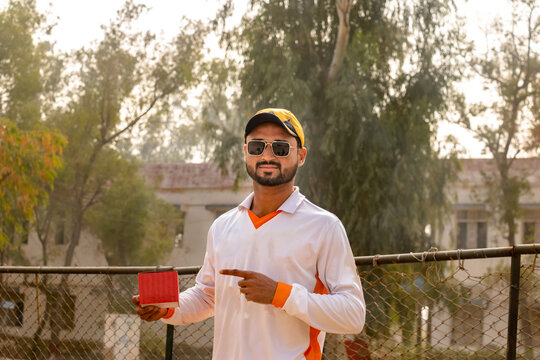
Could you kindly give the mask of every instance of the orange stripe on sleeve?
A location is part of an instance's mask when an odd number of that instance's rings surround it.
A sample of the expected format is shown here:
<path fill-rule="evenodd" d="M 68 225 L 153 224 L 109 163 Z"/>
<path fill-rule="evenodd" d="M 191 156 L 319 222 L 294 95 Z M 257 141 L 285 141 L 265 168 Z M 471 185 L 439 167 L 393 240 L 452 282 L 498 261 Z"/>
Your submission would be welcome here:
<path fill-rule="evenodd" d="M 278 282 L 278 285 L 276 289 L 272 303 L 275 307 L 282 308 L 286 302 L 292 290 L 292 286 L 284 283 Z"/>
<path fill-rule="evenodd" d="M 175 309 L 173 308 L 168 308 L 166 314 L 161 318 L 166 319 L 167 319 L 171 317 L 172 317 L 173 313 L 174 315 Z"/>
<path fill-rule="evenodd" d="M 310 341 L 309 345 L 304 354 L 306 360 L 319 360 L 322 358 L 322 354 L 319 342 L 318 341 L 318 336 L 321 331 L 313 327 L 310 327 Z M 315 276 L 317 281 L 314 289 L 313 293 L 326 295 L 328 292 L 324 285 L 321 281 L 317 273 Z"/>

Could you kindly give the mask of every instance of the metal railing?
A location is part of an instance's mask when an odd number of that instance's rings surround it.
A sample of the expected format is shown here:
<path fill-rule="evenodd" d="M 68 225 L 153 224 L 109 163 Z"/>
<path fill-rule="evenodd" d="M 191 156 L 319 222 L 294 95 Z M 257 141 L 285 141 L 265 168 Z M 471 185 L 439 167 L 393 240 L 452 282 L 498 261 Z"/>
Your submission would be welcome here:
<path fill-rule="evenodd" d="M 540 357 L 540 265 L 536 263 L 540 243 L 510 247 L 367 256 L 355 258 L 363 284 L 368 313 L 364 332 L 356 336 L 327 334 L 323 355 L 324 359 L 517 359 L 535 359 Z M 143 323 L 132 311 L 131 296 L 137 292 L 137 273 L 143 271 L 173 269 L 178 272 L 181 291 L 192 286 L 199 267 L 180 268 L 164 267 L 23 267 L 5 266 L 0 268 L 0 359 L 210 359 L 212 351 L 213 319 L 182 327 L 167 326 L 161 322 Z"/>

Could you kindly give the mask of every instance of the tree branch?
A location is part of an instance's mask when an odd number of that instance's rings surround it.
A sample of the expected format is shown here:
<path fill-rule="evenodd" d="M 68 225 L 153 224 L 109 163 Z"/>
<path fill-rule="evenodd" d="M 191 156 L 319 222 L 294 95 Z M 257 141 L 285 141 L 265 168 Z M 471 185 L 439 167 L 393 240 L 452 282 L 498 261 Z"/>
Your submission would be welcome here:
<path fill-rule="evenodd" d="M 349 18 L 352 2 L 352 0 L 335 0 L 336 8 L 339 20 L 339 27 L 331 65 L 330 65 L 327 79 L 327 83 L 331 83 L 336 80 L 344 60 L 346 50 L 349 38 L 350 27 Z"/>
<path fill-rule="evenodd" d="M 162 96 L 156 96 L 154 91 L 154 96 L 151 102 L 144 111 L 129 122 L 124 128 L 119 130 L 103 140 L 102 144 L 104 145 L 112 141 L 120 135 L 132 127 L 142 118 L 146 115 L 147 115 L 157 102 Z"/>
<path fill-rule="evenodd" d="M 92 195 L 89 201 L 84 205 L 83 209 L 83 213 L 86 212 L 87 209 L 94 204 L 96 199 L 101 193 L 102 187 L 100 186 L 98 186 L 94 193 Z"/>
<path fill-rule="evenodd" d="M 493 75 L 478 69 L 473 66 L 471 68 L 473 72 L 482 77 L 485 77 L 494 82 L 495 82 L 501 87 L 505 86 L 505 85 L 504 81 L 497 77 L 493 76 Z M 486 62 L 488 61 L 486 56 Z"/>

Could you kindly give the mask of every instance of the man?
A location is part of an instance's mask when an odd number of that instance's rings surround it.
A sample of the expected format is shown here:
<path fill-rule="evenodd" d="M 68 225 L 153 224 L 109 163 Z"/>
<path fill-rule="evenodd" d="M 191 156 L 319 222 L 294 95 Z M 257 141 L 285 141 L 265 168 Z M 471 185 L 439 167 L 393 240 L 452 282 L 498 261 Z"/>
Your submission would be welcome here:
<path fill-rule="evenodd" d="M 159 319 L 169 324 L 181 325 L 203 320 L 215 315 L 213 359 L 320 359 L 326 332 L 341 333 L 359 333 L 363 327 L 365 319 L 365 305 L 361 284 L 344 228 L 336 216 L 308 201 L 293 184 L 297 169 L 304 164 L 307 151 L 304 145 L 304 135 L 300 123 L 290 111 L 282 109 L 264 109 L 255 114 L 246 125 L 244 151 L 247 172 L 253 180 L 254 191 L 237 207 L 219 217 L 212 225 L 208 233 L 207 248 L 203 266 L 197 276 L 196 285 L 180 294 L 180 306 L 175 309 L 162 309 L 152 306 L 140 307 L 137 297 L 132 298 L 137 312 L 143 320 L 151 321 Z"/>

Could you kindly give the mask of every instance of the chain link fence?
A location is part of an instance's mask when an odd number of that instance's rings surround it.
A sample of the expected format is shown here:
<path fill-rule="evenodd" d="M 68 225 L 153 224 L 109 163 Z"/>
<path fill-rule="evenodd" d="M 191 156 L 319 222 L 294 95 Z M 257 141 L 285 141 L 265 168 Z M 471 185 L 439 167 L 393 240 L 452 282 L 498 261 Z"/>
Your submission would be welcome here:
<path fill-rule="evenodd" d="M 359 336 L 327 334 L 323 358 L 356 360 L 379 359 L 500 359 L 511 358 L 540 359 L 540 263 L 535 255 L 516 255 L 515 248 L 522 248 L 521 254 L 540 253 L 540 244 L 509 248 L 473 250 L 365 257 L 357 258 L 368 310 L 365 330 Z M 15 359 L 166 359 L 167 338 L 172 359 L 210 359 L 212 353 L 213 319 L 193 324 L 172 329 L 159 321 L 150 323 L 139 320 L 133 311 L 131 296 L 137 293 L 137 272 L 153 270 L 157 268 L 56 268 L 0 267 L 0 360 Z M 193 285 L 197 268 L 178 268 L 181 291 Z M 518 270 L 518 282 L 511 280 L 512 263 Z M 509 348 L 515 348 L 516 355 L 508 352 Z M 515 266 L 515 257 L 522 262 Z"/>

